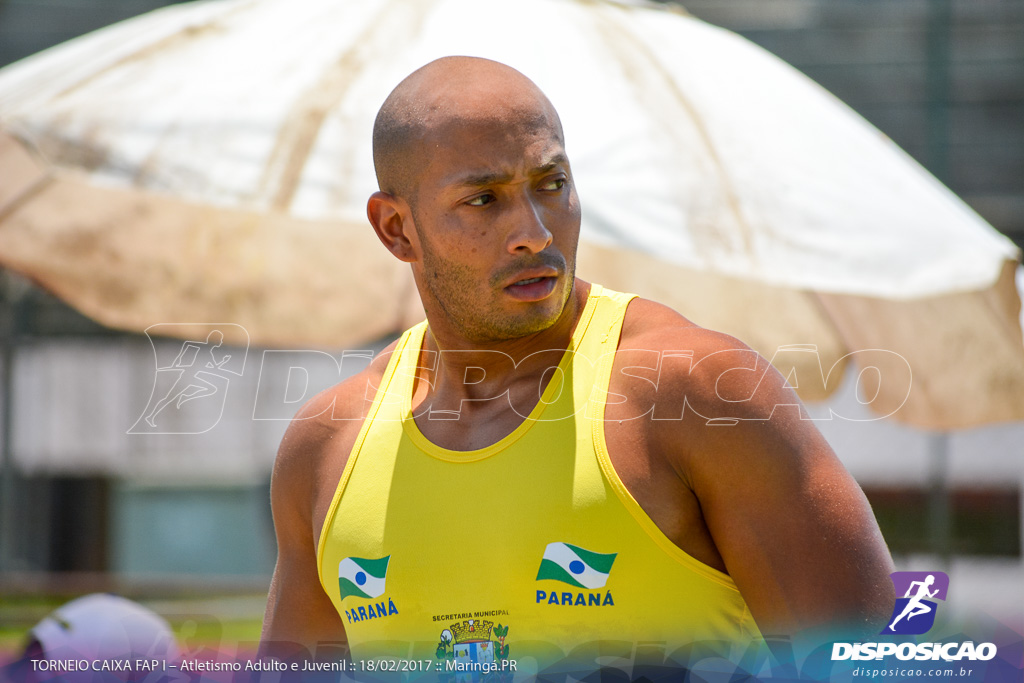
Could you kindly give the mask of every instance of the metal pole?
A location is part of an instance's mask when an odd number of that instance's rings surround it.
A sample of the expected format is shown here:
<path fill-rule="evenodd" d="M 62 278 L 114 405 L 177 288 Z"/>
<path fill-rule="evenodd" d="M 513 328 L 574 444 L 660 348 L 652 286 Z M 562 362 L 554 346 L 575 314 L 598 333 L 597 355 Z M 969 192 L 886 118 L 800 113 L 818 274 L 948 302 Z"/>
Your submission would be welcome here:
<path fill-rule="evenodd" d="M 930 0 L 928 12 L 926 53 L 926 82 L 927 104 L 926 155 L 928 168 L 939 180 L 948 185 L 950 181 L 949 156 L 950 136 L 951 68 L 952 47 L 951 42 L 953 11 L 953 0 Z"/>
<path fill-rule="evenodd" d="M 945 569 L 949 567 L 952 554 L 952 507 L 949 492 L 949 434 L 945 432 L 929 434 L 929 465 L 930 473 L 928 505 L 928 534 L 931 548 L 938 558 L 941 566 Z"/>
<path fill-rule="evenodd" d="M 926 59 L 927 126 L 926 135 L 928 169 L 944 184 L 950 185 L 950 122 L 953 0 L 930 0 L 928 8 Z M 949 435 L 943 431 L 929 436 L 930 474 L 928 501 L 928 534 L 931 548 L 943 568 L 948 569 L 952 553 L 952 507 L 948 488 L 949 466 Z"/>
<path fill-rule="evenodd" d="M 9 275 L 0 271 L 0 376 L 0 401 L 3 405 L 0 409 L 0 473 L 0 575 L 17 567 L 17 533 L 14 522 L 17 507 L 15 499 L 17 495 L 16 476 L 13 460 L 12 443 L 13 421 L 13 379 L 16 315 L 16 297 Z"/>

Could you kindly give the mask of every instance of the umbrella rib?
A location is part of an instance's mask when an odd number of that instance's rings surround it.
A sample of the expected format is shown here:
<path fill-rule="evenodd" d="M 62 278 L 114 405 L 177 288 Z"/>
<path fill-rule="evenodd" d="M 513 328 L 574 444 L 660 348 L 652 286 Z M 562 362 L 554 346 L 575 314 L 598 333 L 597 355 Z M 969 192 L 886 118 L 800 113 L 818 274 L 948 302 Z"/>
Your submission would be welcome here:
<path fill-rule="evenodd" d="M 12 198 L 0 206 L 0 224 L 4 221 L 22 206 L 30 200 L 53 182 L 54 178 L 48 171 L 46 174 L 38 178 L 19 192 Z"/>
<path fill-rule="evenodd" d="M 648 67 L 648 72 L 656 75 L 663 85 L 665 91 L 671 93 L 673 97 L 686 112 L 699 137 L 715 169 L 730 212 L 734 217 L 739 230 L 744 250 L 748 255 L 753 255 L 752 234 L 749 222 L 743 213 L 737 192 L 713 143 L 710 133 L 698 113 L 694 105 L 644 42 L 626 26 L 626 22 L 616 21 L 604 12 L 595 12 L 602 22 L 607 45 L 609 49 L 622 55 L 621 44 L 627 43 L 635 55 L 641 57 Z M 606 37 L 613 33 L 622 40 L 616 41 Z M 587 0 L 576 0 L 584 4 L 592 4 Z"/>
<path fill-rule="evenodd" d="M 410 3 L 392 0 L 369 20 L 365 29 L 349 50 L 344 52 L 294 106 L 280 131 L 265 170 L 261 185 L 265 190 L 276 182 L 271 207 L 277 210 L 287 210 L 299 188 L 304 170 L 327 116 L 344 96 L 360 73 L 367 54 L 366 45 L 373 43 L 375 37 L 386 34 L 389 22 L 382 20 L 395 12 L 397 6 L 403 4 L 423 15 L 422 3 Z"/>
<path fill-rule="evenodd" d="M 1005 334 L 1005 340 L 1010 342 L 1012 349 L 1019 350 L 1024 331 L 1018 323 L 1020 319 L 1021 302 L 1017 295 L 1015 276 L 1018 260 L 1008 260 L 1004 262 L 1003 267 L 995 282 L 988 288 L 980 291 L 980 298 L 984 307 L 995 323 Z"/>
<path fill-rule="evenodd" d="M 117 59 L 111 63 L 106 65 L 56 94 L 52 99 L 57 100 L 83 88 L 104 75 L 130 64 L 139 62 L 153 56 L 162 55 L 170 46 L 190 44 L 197 36 L 210 33 L 209 29 L 220 23 L 227 17 L 236 12 L 247 10 L 252 3 L 244 5 L 228 6 L 225 11 L 200 23 L 188 24 L 176 31 Z M 171 6 L 155 11 L 168 12 L 179 12 L 183 8 Z"/>

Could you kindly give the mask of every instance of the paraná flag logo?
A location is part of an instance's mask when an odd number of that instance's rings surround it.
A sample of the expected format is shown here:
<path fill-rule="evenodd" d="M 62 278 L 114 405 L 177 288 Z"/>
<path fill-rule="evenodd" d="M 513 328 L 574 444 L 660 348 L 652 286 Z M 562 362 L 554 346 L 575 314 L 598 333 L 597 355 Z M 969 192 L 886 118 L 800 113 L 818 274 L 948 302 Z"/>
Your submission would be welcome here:
<path fill-rule="evenodd" d="M 548 579 L 560 581 L 580 588 L 593 589 L 604 587 L 617 553 L 604 554 L 588 550 L 562 542 L 554 542 L 547 545 L 539 569 L 537 580 Z"/>
<path fill-rule="evenodd" d="M 339 564 L 339 577 L 340 599 L 352 595 L 365 598 L 377 598 L 385 592 L 385 578 L 391 555 L 378 559 L 370 559 L 350 557 L 344 558 Z"/>

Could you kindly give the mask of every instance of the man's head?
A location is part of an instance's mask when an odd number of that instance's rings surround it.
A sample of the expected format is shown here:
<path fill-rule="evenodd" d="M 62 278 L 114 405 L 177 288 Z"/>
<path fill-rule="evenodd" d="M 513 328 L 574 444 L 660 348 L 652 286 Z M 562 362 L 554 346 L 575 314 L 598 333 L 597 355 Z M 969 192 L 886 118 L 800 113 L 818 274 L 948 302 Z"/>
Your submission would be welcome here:
<path fill-rule="evenodd" d="M 374 160 L 380 188 L 368 201 L 368 215 L 383 243 L 399 258 L 410 263 L 432 326 L 447 325 L 470 341 L 493 341 L 524 336 L 547 328 L 559 318 L 572 290 L 580 215 L 557 112 L 536 85 L 509 66 L 478 58 L 450 57 L 434 61 L 410 75 L 395 88 L 380 110 L 374 128 Z"/>

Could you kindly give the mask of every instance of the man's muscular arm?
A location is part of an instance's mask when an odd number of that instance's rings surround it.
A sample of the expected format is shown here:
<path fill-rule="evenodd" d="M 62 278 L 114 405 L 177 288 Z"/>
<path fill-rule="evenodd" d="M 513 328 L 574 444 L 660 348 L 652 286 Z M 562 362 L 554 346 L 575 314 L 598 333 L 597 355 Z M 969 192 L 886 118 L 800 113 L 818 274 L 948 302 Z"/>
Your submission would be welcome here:
<path fill-rule="evenodd" d="M 317 565 L 317 544 L 328 509 L 358 433 L 395 346 L 393 343 L 374 358 L 368 368 L 315 397 L 300 410 L 286 431 L 275 462 L 271 486 L 271 501 L 278 548 L 278 557 L 269 592 L 263 626 L 261 650 L 272 655 L 288 656 L 303 655 L 300 646 L 310 655 L 316 655 L 317 643 L 341 644 L 347 641 L 340 617 L 321 585 Z"/>
<path fill-rule="evenodd" d="M 317 567 L 317 529 L 313 518 L 318 487 L 323 485 L 320 472 L 326 450 L 332 442 L 337 426 L 331 423 L 333 392 L 325 392 L 304 407 L 290 425 L 281 443 L 274 467 L 271 486 L 271 502 L 278 549 L 278 557 L 270 587 L 263 625 L 261 651 L 279 657 L 306 656 L 301 647 L 313 656 L 318 642 L 345 642 L 343 623 L 320 583 Z"/>
<path fill-rule="evenodd" d="M 808 628 L 831 627 L 877 632 L 885 623 L 893 606 L 892 561 L 872 512 L 860 488 L 840 462 L 781 375 L 765 359 L 731 337 L 692 326 L 685 331 L 669 334 L 662 348 L 686 348 L 694 350 L 693 364 L 671 379 L 677 388 L 672 402 L 685 407 L 682 420 L 655 420 L 656 446 L 696 498 L 707 527 L 729 575 L 735 580 L 761 631 L 767 635 L 792 634 Z M 726 417 L 716 424 L 706 420 Z"/>

